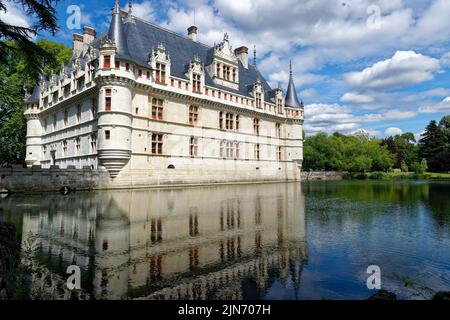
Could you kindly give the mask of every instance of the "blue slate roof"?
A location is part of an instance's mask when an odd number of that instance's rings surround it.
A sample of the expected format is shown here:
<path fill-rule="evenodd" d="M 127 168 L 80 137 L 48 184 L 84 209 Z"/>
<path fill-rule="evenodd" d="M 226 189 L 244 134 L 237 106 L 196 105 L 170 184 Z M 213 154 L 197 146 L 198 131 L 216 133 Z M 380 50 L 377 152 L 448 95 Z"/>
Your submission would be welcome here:
<path fill-rule="evenodd" d="M 187 70 L 189 62 L 193 60 L 194 56 L 198 55 L 205 67 L 212 62 L 214 48 L 198 42 L 195 42 L 188 38 L 149 22 L 140 19 L 133 16 L 119 22 L 114 15 L 109 32 L 101 36 L 95 44 L 99 45 L 102 38 L 107 37 L 112 40 L 110 35 L 115 33 L 113 25 L 123 28 L 123 36 L 118 33 L 120 42 L 126 41 L 120 44 L 117 54 L 119 58 L 130 60 L 142 66 L 148 66 L 148 56 L 152 49 L 156 49 L 159 44 L 163 43 L 171 59 L 171 75 L 183 79 L 189 80 L 185 74 Z M 248 69 L 244 68 L 239 60 L 239 89 L 237 90 L 215 84 L 207 72 L 205 78 L 206 85 L 245 96 L 250 96 L 251 86 L 255 83 L 258 78 L 261 80 L 263 88 L 267 97 L 272 89 L 264 78 L 255 66 L 249 65 Z"/>
<path fill-rule="evenodd" d="M 33 90 L 32 94 L 30 95 L 26 101 L 26 103 L 31 103 L 29 104 L 35 103 L 39 103 L 40 93 L 40 86 L 38 85 L 36 85 Z"/>

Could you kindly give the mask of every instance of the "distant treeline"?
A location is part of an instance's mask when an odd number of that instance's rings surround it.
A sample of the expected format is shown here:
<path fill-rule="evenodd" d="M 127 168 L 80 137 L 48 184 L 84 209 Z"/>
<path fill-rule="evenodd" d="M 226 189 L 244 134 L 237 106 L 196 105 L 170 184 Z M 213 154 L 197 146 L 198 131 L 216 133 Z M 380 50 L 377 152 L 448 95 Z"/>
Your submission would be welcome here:
<path fill-rule="evenodd" d="M 413 171 L 417 173 L 430 172 L 450 172 L 450 116 L 446 116 L 438 123 L 434 120 L 430 122 L 420 140 L 416 141 L 414 134 L 408 132 L 403 134 L 383 139 L 371 138 L 366 134 L 345 135 L 338 133 L 331 135 L 321 133 L 306 138 L 304 142 L 304 157 L 303 170 L 310 170 L 345 171 L 352 172 L 370 172 L 381 171 L 385 172 L 396 169 L 406 172 Z"/>

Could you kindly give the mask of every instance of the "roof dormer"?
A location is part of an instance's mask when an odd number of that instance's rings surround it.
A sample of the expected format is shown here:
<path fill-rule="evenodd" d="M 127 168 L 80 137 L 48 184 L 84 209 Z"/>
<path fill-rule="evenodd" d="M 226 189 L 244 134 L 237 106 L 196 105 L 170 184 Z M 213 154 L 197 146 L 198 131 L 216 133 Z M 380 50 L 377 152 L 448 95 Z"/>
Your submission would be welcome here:
<path fill-rule="evenodd" d="M 168 77 L 171 73 L 170 74 L 171 68 L 171 60 L 169 55 L 164 44 L 160 43 L 156 49 L 156 51 L 153 47 L 149 57 L 148 62 L 151 67 L 154 71 L 154 76 L 155 82 L 163 84 L 168 84 Z"/>
<path fill-rule="evenodd" d="M 234 53 L 229 41 L 229 37 L 227 33 L 225 33 L 224 38 L 222 42 L 214 46 L 213 51 L 213 57 L 212 62 L 207 68 L 207 70 L 213 80 L 215 84 L 231 88 L 237 90 L 239 87 L 239 69 L 238 58 L 235 53 Z"/>

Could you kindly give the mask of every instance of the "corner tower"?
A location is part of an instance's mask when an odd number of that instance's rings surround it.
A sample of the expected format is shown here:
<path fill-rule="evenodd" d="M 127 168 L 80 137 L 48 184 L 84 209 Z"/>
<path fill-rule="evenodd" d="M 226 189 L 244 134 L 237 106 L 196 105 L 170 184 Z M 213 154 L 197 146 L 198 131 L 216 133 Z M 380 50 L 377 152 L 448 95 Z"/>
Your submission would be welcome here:
<path fill-rule="evenodd" d="M 42 139 L 42 125 L 39 116 L 40 86 L 35 86 L 32 94 L 25 101 L 26 109 L 24 114 L 27 121 L 26 151 L 26 163 L 28 167 L 30 167 L 35 164 L 40 164 L 41 157 Z"/>
<path fill-rule="evenodd" d="M 98 156 L 100 164 L 104 166 L 109 172 L 111 177 L 115 178 L 129 161 L 131 157 L 132 113 L 132 103 L 133 93 L 132 89 L 135 81 L 132 69 L 122 67 L 119 61 L 123 62 L 127 61 L 127 66 L 131 60 L 125 36 L 123 23 L 120 11 L 119 1 L 116 0 L 110 27 L 107 38 L 102 42 L 99 51 L 99 69 L 97 73 L 96 80 L 99 90 L 98 135 Z"/>

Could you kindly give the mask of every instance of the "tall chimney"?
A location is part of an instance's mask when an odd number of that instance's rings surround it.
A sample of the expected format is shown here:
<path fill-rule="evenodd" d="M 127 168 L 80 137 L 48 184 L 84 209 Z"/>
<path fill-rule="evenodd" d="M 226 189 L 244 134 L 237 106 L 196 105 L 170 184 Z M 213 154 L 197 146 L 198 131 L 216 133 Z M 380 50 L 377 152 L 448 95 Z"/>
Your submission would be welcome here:
<path fill-rule="evenodd" d="M 83 53 L 86 52 L 89 46 L 96 38 L 96 31 L 95 29 L 91 27 L 85 26 L 83 29 L 83 40 L 84 48 Z"/>
<path fill-rule="evenodd" d="M 244 46 L 243 46 L 236 49 L 235 50 L 235 54 L 241 62 L 243 64 L 244 68 L 248 69 L 248 48 Z"/>
<path fill-rule="evenodd" d="M 188 36 L 192 41 L 196 42 L 197 40 L 197 34 L 198 28 L 196 26 L 192 26 L 188 28 Z"/>
<path fill-rule="evenodd" d="M 84 48 L 83 39 L 83 35 L 76 33 L 74 33 L 73 36 L 73 56 L 75 57 L 79 57 L 81 53 L 82 53 Z"/>

